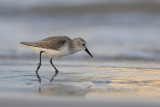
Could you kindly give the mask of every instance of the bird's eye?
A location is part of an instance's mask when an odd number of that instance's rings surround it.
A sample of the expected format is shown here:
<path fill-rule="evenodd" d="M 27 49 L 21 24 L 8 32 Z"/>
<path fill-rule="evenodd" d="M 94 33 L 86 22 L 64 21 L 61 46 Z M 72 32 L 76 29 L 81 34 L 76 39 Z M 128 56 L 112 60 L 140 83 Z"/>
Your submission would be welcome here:
<path fill-rule="evenodd" d="M 85 44 L 82 45 L 85 47 Z"/>

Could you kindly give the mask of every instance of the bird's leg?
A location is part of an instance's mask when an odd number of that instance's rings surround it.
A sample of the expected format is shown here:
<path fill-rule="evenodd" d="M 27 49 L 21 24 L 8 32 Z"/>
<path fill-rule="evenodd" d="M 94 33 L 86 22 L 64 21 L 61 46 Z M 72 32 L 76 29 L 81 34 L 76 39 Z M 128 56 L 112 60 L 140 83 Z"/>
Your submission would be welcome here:
<path fill-rule="evenodd" d="M 52 57 L 50 60 L 51 65 L 54 67 L 55 71 L 55 75 L 51 78 L 50 82 L 52 82 L 54 78 L 58 73 L 59 72 L 56 68 L 52 62 Z"/>
<path fill-rule="evenodd" d="M 40 61 L 37 68 L 36 73 L 37 77 L 39 81 L 39 83 L 41 83 L 41 79 L 38 73 L 38 71 L 41 65 L 41 56 L 44 51 L 40 51 Z"/>

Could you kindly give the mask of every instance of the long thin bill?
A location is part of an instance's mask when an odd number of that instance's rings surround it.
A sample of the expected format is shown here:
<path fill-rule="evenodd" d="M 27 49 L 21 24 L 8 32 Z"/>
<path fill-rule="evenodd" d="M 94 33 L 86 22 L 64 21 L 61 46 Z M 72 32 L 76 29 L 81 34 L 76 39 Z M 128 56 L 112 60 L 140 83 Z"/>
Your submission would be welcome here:
<path fill-rule="evenodd" d="M 93 58 L 92 54 L 91 54 L 87 48 L 84 50 Z"/>

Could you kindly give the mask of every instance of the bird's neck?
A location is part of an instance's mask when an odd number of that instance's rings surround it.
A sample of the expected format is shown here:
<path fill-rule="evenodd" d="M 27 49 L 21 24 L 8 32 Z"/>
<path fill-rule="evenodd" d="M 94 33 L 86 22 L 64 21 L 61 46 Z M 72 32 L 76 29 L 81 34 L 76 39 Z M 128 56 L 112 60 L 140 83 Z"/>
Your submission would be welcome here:
<path fill-rule="evenodd" d="M 80 51 L 77 46 L 78 45 L 77 42 L 73 40 L 72 43 L 72 50 L 74 53 Z"/>

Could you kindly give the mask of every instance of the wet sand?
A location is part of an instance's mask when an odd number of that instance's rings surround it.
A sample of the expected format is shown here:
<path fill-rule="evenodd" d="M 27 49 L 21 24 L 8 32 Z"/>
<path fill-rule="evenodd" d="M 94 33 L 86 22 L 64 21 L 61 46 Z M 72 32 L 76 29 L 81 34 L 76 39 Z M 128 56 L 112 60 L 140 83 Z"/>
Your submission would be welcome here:
<path fill-rule="evenodd" d="M 19 107 L 22 105 L 28 105 L 37 107 L 43 105 L 54 106 L 52 105 L 61 106 L 67 106 L 74 105 L 83 106 L 89 106 L 88 107 L 97 105 L 107 106 L 105 105 L 114 106 L 126 106 L 130 104 L 149 105 L 160 105 L 160 103 L 157 101 L 160 97 L 160 77 L 159 62 L 131 61 L 97 61 L 93 60 L 83 61 L 74 61 L 58 60 L 54 61 L 56 66 L 60 72 L 51 84 L 49 81 L 53 74 L 54 74 L 54 70 L 47 60 L 43 61 L 41 68 L 39 73 L 42 78 L 42 83 L 40 86 L 35 75 L 35 70 L 37 66 L 37 60 L 26 60 L 1 60 L 0 63 L 0 94 L 0 104 L 6 106 L 12 105 L 12 107 Z"/>
<path fill-rule="evenodd" d="M 133 99 L 121 98 L 89 98 L 91 99 L 85 98 L 74 98 L 62 97 L 64 98 L 57 97 L 39 96 L 16 96 L 18 95 L 12 96 L 2 96 L 1 94 L 0 99 L 0 103 L 2 107 L 70 107 L 74 106 L 79 107 L 159 107 L 160 103 L 158 100 L 146 100 L 131 98 Z"/>

